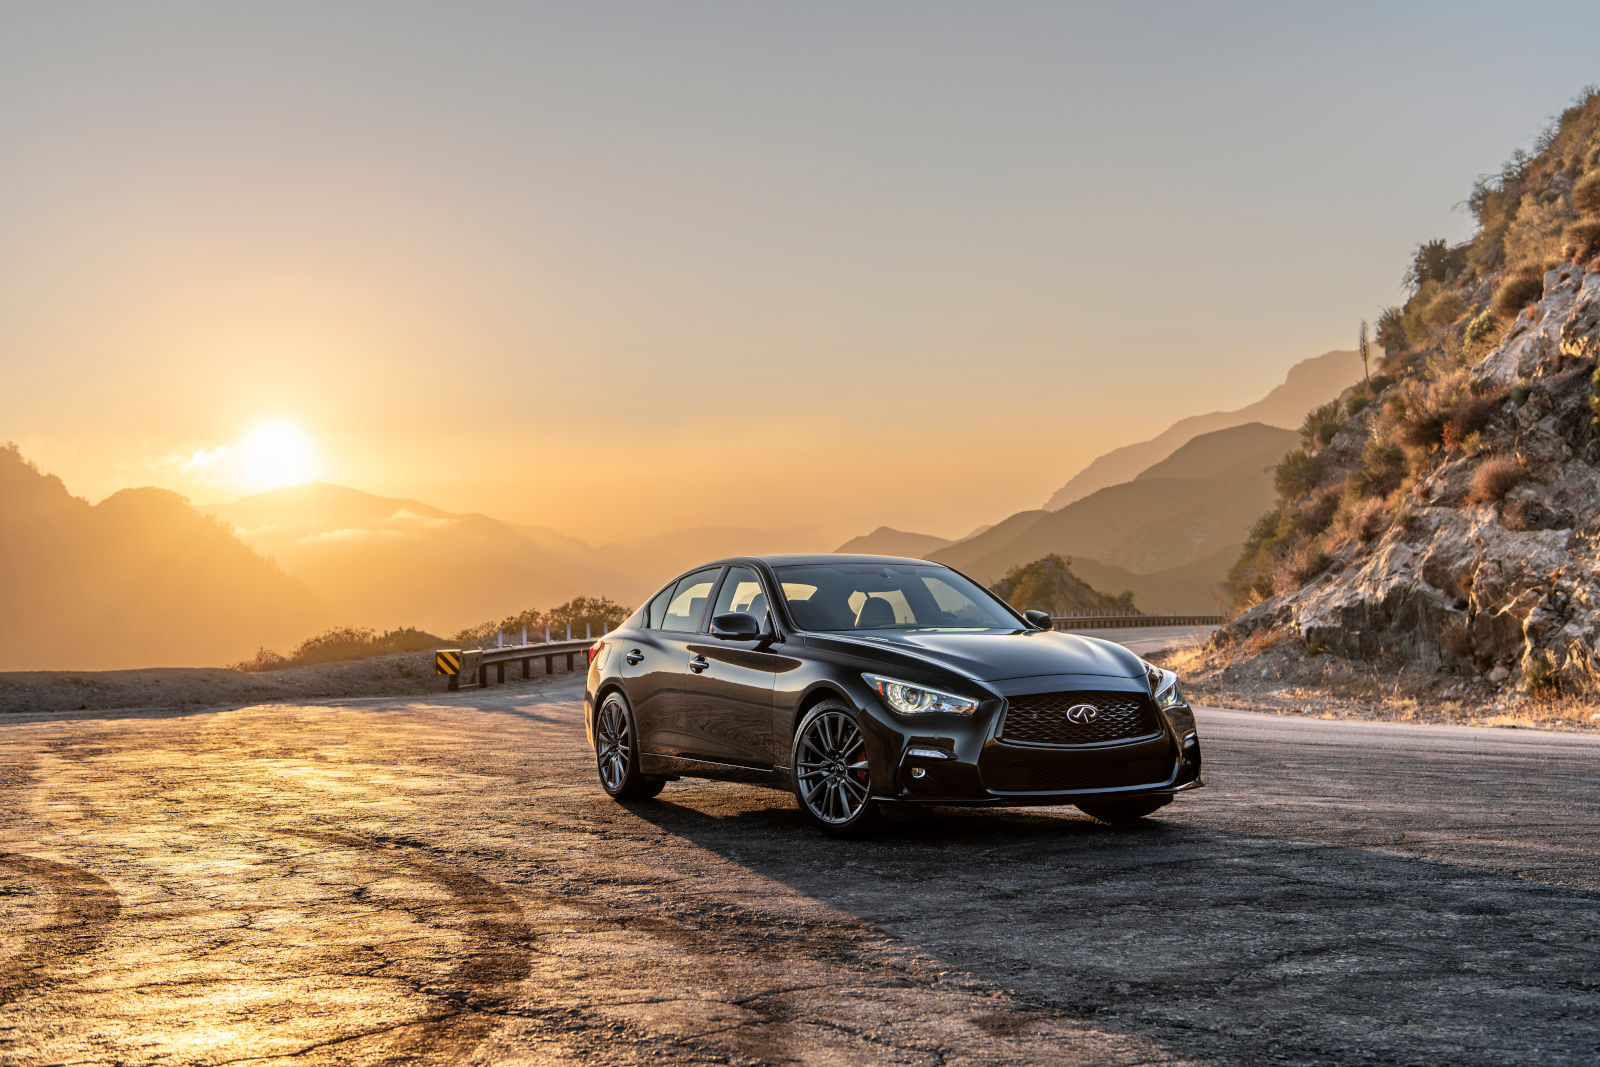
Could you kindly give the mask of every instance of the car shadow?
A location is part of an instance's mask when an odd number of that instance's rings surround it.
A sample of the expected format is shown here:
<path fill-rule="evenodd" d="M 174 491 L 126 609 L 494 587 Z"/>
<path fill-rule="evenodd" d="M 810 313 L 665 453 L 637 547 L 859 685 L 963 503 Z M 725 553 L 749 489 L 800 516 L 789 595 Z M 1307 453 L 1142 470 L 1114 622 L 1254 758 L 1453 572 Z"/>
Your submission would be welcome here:
<path fill-rule="evenodd" d="M 785 794 L 740 789 L 737 804 L 724 793 L 692 786 L 629 809 L 655 827 L 879 928 L 920 951 L 1059 1012 L 1161 1043 L 1181 1055 L 1225 1062 L 1515 1062 L 1536 1054 L 1546 1063 L 1592 1063 L 1600 1044 L 1600 936 L 1593 922 L 1600 895 L 1381 851 L 1221 829 L 1190 813 L 1121 828 L 1105 826 L 1067 809 L 938 809 L 888 827 L 869 841 L 840 841 L 819 834 L 805 823 Z"/>

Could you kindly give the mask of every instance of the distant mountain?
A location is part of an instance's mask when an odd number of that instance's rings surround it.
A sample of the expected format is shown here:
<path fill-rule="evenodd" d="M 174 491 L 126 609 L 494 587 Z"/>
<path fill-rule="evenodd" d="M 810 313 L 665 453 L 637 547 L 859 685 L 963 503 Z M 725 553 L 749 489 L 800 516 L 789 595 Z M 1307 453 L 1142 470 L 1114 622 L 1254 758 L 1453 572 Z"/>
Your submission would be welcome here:
<path fill-rule="evenodd" d="M 336 485 L 320 484 L 270 491 L 210 509 L 249 545 L 276 560 L 336 609 L 342 622 L 377 627 L 413 625 L 444 633 L 534 607 L 549 608 L 578 595 L 601 595 L 632 606 L 687 567 L 722 556 L 816 548 L 806 538 L 741 527 L 700 527 L 594 546 L 546 527 L 510 522 L 479 514 L 456 514 L 410 499 L 379 496 Z"/>
<path fill-rule="evenodd" d="M 1235 411 L 1186 417 L 1153 439 L 1114 449 L 1091 462 L 1055 493 L 1045 505 L 1045 510 L 1058 510 L 1101 489 L 1130 480 L 1198 435 L 1252 422 L 1288 429 L 1298 428 L 1309 411 L 1335 397 L 1363 376 L 1360 355 L 1353 351 L 1334 351 L 1302 361 L 1290 369 L 1285 380 L 1262 399 Z"/>
<path fill-rule="evenodd" d="M 0 590 L 4 590 L 0 624 L 0 669 L 106 669 L 164 665 L 216 665 L 249 657 L 261 646 L 290 646 L 330 621 L 328 610 L 305 586 L 241 543 L 226 527 L 194 510 L 178 494 L 152 488 L 123 490 L 94 506 L 69 494 L 60 479 L 40 473 L 13 447 L 0 449 Z"/>
<path fill-rule="evenodd" d="M 881 526 L 870 533 L 853 538 L 834 550 L 841 553 L 870 554 L 922 558 L 952 543 L 947 539 L 932 535 L 898 530 L 887 526 Z"/>
<path fill-rule="evenodd" d="M 477 514 L 455 514 L 411 499 L 384 497 L 336 485 L 318 484 L 274 490 L 211 508 L 213 514 L 232 526 L 241 540 L 274 559 L 321 596 L 345 623 L 376 627 L 415 625 L 445 633 L 532 607 L 548 608 L 581 594 L 627 596 L 627 582 L 599 564 L 593 547 L 548 529 L 507 522 Z"/>
<path fill-rule="evenodd" d="M 997 581 L 1010 569 L 1054 554 L 1069 558 L 1077 574 L 1096 589 L 1115 594 L 1130 589 L 1143 610 L 1214 610 L 1221 601 L 1217 588 L 1253 523 L 1274 496 L 1272 468 L 1299 440 L 1294 431 L 1253 423 L 1200 435 L 1126 482 L 1103 488 L 1060 509 L 1025 511 L 1009 517 L 983 533 L 934 552 L 933 557 L 988 583 Z"/>

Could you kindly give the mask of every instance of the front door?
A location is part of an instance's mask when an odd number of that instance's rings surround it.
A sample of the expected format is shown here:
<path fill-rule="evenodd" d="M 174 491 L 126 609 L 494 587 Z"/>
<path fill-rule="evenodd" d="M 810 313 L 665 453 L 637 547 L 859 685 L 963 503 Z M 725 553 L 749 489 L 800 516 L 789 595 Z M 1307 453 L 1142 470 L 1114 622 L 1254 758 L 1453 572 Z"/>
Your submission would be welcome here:
<path fill-rule="evenodd" d="M 767 650 L 767 641 L 727 641 L 710 636 L 710 620 L 720 614 L 741 610 L 756 616 L 766 631 L 767 599 L 758 575 L 749 567 L 734 565 L 726 571 L 713 604 L 694 640 L 688 644 L 682 718 L 697 750 L 688 754 L 703 759 L 746 766 L 771 767 L 774 762 L 774 682 L 781 658 Z"/>
<path fill-rule="evenodd" d="M 638 659 L 636 682 L 629 684 L 643 754 L 693 756 L 698 737 L 685 720 L 684 688 L 690 644 L 704 640 L 699 634 L 709 613 L 710 600 L 722 567 L 711 567 L 686 575 L 667 593 L 660 617 L 656 619 L 653 601 L 647 621 L 649 639 L 625 651 Z"/>

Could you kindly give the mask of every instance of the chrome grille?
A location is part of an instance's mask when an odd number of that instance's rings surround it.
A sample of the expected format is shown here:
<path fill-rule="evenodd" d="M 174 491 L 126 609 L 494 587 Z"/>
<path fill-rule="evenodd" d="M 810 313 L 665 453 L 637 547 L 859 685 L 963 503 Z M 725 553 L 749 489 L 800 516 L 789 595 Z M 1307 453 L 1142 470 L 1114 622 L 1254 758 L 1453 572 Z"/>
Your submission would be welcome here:
<path fill-rule="evenodd" d="M 1106 691 L 1069 691 L 1012 697 L 1008 699 L 1008 708 L 999 736 L 1002 741 L 1020 744 L 1051 745 L 1086 745 L 1146 737 L 1160 732 L 1161 726 L 1152 700 L 1146 694 Z M 1089 704 L 1097 713 L 1086 722 L 1073 722 L 1068 716 L 1070 709 Z"/>

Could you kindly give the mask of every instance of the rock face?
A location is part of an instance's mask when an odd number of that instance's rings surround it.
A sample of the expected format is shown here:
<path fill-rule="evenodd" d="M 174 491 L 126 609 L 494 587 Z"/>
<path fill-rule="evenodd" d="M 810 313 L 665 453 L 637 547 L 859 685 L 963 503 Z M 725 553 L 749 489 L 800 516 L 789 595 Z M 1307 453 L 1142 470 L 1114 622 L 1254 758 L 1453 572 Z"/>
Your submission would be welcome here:
<path fill-rule="evenodd" d="M 1569 265 L 1546 274 L 1544 296 L 1511 325 L 1503 339 L 1469 371 L 1474 384 L 1494 395 L 1505 394 L 1470 450 L 1435 452 L 1402 500 L 1392 504 L 1391 521 L 1380 537 L 1343 549 L 1321 574 L 1301 588 L 1263 600 L 1217 634 L 1215 648 L 1239 652 L 1263 631 L 1298 638 L 1305 648 L 1372 664 L 1399 664 L 1447 678 L 1469 676 L 1492 684 L 1591 693 L 1600 690 L 1600 444 L 1590 425 L 1591 374 L 1600 355 L 1600 272 Z M 1484 487 L 1491 462 L 1506 470 L 1503 495 Z M 1351 447 L 1339 438 L 1360 432 L 1366 424 L 1354 418 L 1329 447 L 1335 451 Z"/>

